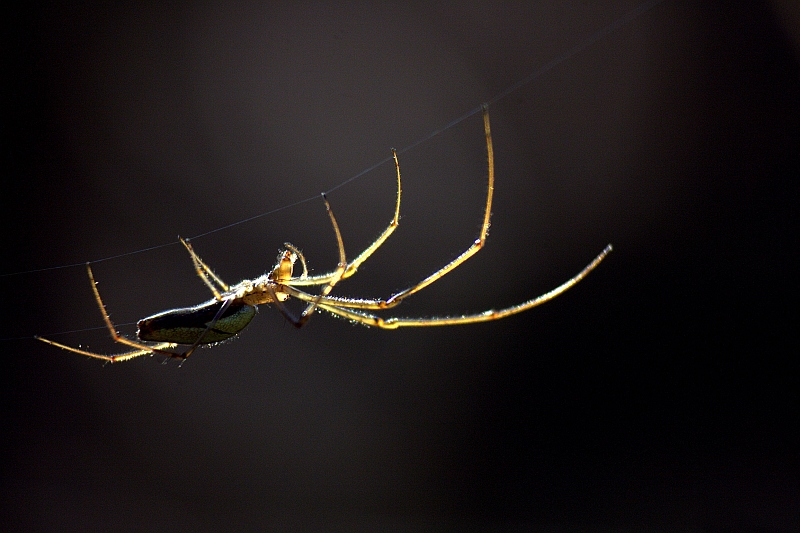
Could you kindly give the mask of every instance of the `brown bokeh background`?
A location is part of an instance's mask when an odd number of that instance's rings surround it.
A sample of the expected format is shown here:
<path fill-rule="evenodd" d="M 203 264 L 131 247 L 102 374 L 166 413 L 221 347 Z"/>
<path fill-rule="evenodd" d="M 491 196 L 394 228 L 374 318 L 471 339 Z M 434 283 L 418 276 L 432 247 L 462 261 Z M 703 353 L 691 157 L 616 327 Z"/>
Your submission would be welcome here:
<path fill-rule="evenodd" d="M 604 530 L 796 531 L 799 525 L 797 242 L 800 99 L 797 10 L 789 2 L 732 7 L 726 2 L 666 1 L 491 106 L 497 174 L 493 224 L 487 247 L 469 262 L 396 310 L 410 317 L 475 311 L 514 304 L 548 290 L 576 273 L 610 241 L 617 251 L 578 287 L 539 309 L 492 324 L 389 332 L 359 327 L 321 314 L 299 331 L 266 306 L 238 340 L 198 352 L 182 366 L 153 357 L 111 366 L 39 345 L 30 336 L 103 326 L 81 266 L 4 277 L 5 450 L 0 514 L 4 531 L 453 531 Z M 7 22 L 11 69 L 6 80 L 3 274 L 86 262 L 164 244 L 169 246 L 98 263 L 94 270 L 113 320 L 125 325 L 163 309 L 199 303 L 209 297 L 178 241 L 316 196 L 448 123 L 569 50 L 636 7 L 636 2 L 502 2 L 382 4 L 370 2 L 227 3 L 40 3 Z M 429 274 L 464 250 L 478 234 L 485 194 L 485 149 L 478 114 L 401 154 L 404 197 L 399 231 L 337 294 L 365 297 L 387 296 Z M 334 267 L 337 249 L 321 200 L 313 199 L 193 241 L 200 255 L 229 283 L 269 270 L 283 241 L 301 247 L 316 273 Z M 394 170 L 386 163 L 329 194 L 351 256 L 365 247 L 392 217 Z M 101 328 L 54 338 L 105 352 L 116 350 Z"/>

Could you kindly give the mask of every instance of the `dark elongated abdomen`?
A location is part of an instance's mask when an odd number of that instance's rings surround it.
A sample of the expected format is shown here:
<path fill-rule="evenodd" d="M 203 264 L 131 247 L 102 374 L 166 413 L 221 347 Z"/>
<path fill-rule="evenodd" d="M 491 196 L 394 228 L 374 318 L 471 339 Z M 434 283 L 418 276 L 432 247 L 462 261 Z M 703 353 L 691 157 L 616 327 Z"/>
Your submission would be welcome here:
<path fill-rule="evenodd" d="M 142 341 L 168 342 L 173 343 L 191 345 L 205 332 L 224 302 L 216 300 L 211 300 L 203 304 L 193 307 L 168 310 L 143 319 L 139 321 L 137 335 Z M 203 337 L 201 344 L 208 344 L 221 341 L 236 335 L 247 326 L 255 315 L 257 309 L 253 306 L 240 303 L 232 303 L 223 313 Z"/>

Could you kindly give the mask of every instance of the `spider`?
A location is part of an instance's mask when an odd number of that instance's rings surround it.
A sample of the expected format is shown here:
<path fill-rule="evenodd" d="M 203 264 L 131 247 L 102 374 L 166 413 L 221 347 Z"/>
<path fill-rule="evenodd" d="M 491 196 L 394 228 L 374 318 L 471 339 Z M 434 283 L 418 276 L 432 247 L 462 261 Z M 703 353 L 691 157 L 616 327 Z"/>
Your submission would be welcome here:
<path fill-rule="evenodd" d="M 138 321 L 137 341 L 118 334 L 99 293 L 91 268 L 87 262 L 87 271 L 93 293 L 106 325 L 114 341 L 127 346 L 133 350 L 114 355 L 105 355 L 65 345 L 37 336 L 38 340 L 68 351 L 111 362 L 127 360 L 144 355 L 162 354 L 185 361 L 200 345 L 217 343 L 238 335 L 254 317 L 258 304 L 275 304 L 285 318 L 298 328 L 303 326 L 318 308 L 353 322 L 388 329 L 407 327 L 444 326 L 492 321 L 525 311 L 553 299 L 573 286 L 590 273 L 613 250 L 610 244 L 578 274 L 554 289 L 530 300 L 507 308 L 457 316 L 418 318 L 380 318 L 375 312 L 395 307 L 408 297 L 440 279 L 470 258 L 484 246 L 489 228 L 494 184 L 494 162 L 488 108 L 484 103 L 482 109 L 488 159 L 488 191 L 480 234 L 470 247 L 449 263 L 418 283 L 385 299 L 364 299 L 328 296 L 338 282 L 355 274 L 359 267 L 385 242 L 398 226 L 401 196 L 401 177 L 396 151 L 392 150 L 396 170 L 397 188 L 396 204 L 393 218 L 381 235 L 352 261 L 347 261 L 340 230 L 327 198 L 322 196 L 338 244 L 339 260 L 336 270 L 320 275 L 309 275 L 305 258 L 299 249 L 286 242 L 272 271 L 257 278 L 229 286 L 218 277 L 200 258 L 187 240 L 179 239 L 190 254 L 196 273 L 214 295 L 213 299 L 194 307 L 168 310 Z M 285 303 L 291 297 L 307 303 L 304 310 L 298 318 L 288 310 Z M 309 294 L 298 287 L 322 286 L 318 294 Z M 302 275 L 295 277 L 292 271 L 298 258 L 302 266 Z M 189 347 L 183 351 L 175 351 L 181 345 Z"/>

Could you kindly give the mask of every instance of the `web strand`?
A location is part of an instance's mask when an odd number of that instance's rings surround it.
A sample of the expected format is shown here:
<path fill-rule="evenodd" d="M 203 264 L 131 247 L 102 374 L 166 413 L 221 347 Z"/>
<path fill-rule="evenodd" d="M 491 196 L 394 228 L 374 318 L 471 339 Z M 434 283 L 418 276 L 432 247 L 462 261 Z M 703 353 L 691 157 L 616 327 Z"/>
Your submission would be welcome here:
<path fill-rule="evenodd" d="M 485 102 L 490 105 L 495 104 L 521 88 L 535 81 L 558 66 L 591 46 L 609 34 L 619 29 L 663 2 L 665 0 L 650 0 L 641 4 L 606 26 L 586 37 L 566 52 L 541 66 L 525 77 L 507 87 Z M 254 215 L 191 237 L 185 240 L 194 240 L 244 224 L 313 201 L 319 201 L 319 194 L 311 196 L 259 214 Z M 408 152 L 480 112 L 482 107 L 479 105 L 407 146 L 396 151 L 398 155 Z M 384 164 L 392 161 L 392 157 L 386 157 L 325 191 L 324 194 L 328 194 L 350 184 Z M 176 241 L 92 260 L 91 263 L 100 263 L 180 244 Z M 87 262 L 81 262 L 3 274 L 0 277 L 16 276 L 84 266 Z"/>

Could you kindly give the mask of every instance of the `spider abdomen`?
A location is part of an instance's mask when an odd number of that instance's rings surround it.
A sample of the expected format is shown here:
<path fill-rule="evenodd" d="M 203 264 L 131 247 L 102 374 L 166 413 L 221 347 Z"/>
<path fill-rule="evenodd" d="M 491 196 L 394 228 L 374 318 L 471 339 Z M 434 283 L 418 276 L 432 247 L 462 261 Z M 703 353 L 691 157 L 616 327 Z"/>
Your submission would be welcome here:
<path fill-rule="evenodd" d="M 209 344 L 222 341 L 236 335 L 247 326 L 255 315 L 257 309 L 253 306 L 241 303 L 232 303 L 214 323 L 210 329 L 207 329 L 225 301 L 211 300 L 203 304 L 192 307 L 169 310 L 143 319 L 138 322 L 137 336 L 144 341 L 165 342 L 190 345 L 195 343 L 200 336 L 206 332 L 202 339 L 201 344 Z"/>

